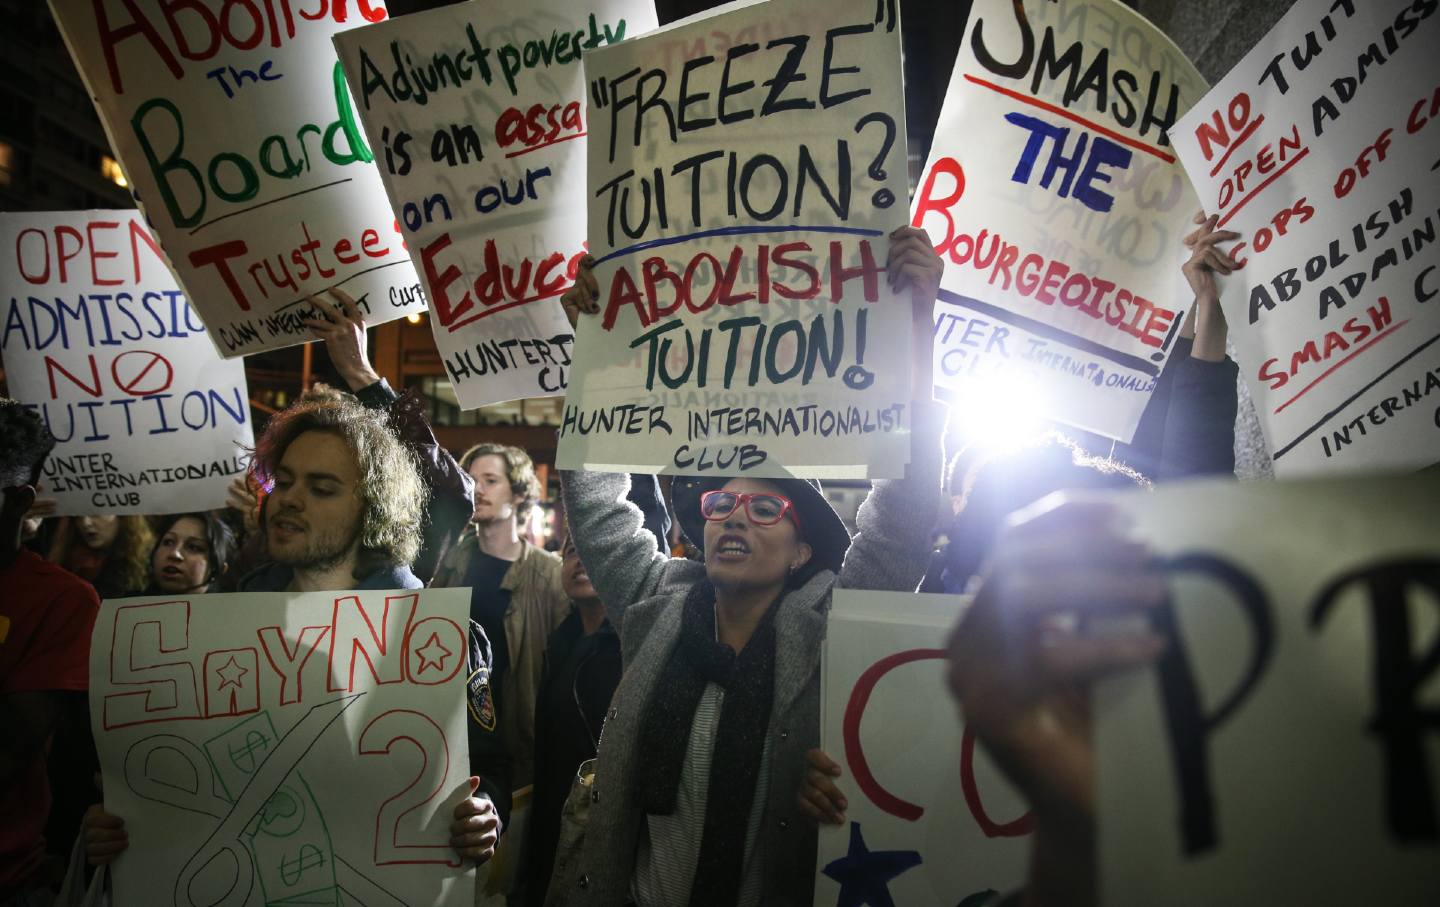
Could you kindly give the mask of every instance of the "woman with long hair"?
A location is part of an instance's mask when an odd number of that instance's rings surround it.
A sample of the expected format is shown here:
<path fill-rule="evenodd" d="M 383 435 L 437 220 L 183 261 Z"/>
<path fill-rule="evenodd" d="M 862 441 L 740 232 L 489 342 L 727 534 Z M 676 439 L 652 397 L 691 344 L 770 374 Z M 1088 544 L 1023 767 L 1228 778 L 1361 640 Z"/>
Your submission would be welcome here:
<path fill-rule="evenodd" d="M 169 516 L 150 554 L 150 582 L 146 591 L 151 594 L 176 594 L 209 592 L 225 570 L 235 546 L 235 534 L 228 524 L 211 512 L 196 512 Z"/>
<path fill-rule="evenodd" d="M 91 515 L 62 518 L 52 542 L 48 559 L 91 583 L 102 599 L 141 594 L 146 588 L 150 578 L 148 555 L 154 543 L 154 535 L 146 519 L 140 516 Z"/>
<path fill-rule="evenodd" d="M 812 903 L 817 827 L 798 803 L 809 752 L 820 745 L 820 651 L 835 587 L 913 591 L 924 572 L 939 495 L 941 412 L 931 399 L 932 312 L 942 266 L 923 230 L 906 227 L 892 233 L 887 271 L 892 289 L 908 291 L 914 340 L 911 458 L 904 479 L 878 482 L 857 515 L 858 533 L 853 539 L 817 484 L 792 478 L 678 477 L 672 489 L 676 516 L 689 541 L 703 553 L 703 564 L 658 553 L 637 509 L 626 501 L 627 476 L 579 471 L 563 474 L 565 502 L 577 549 L 595 588 L 621 632 L 625 670 L 601 736 L 578 878 L 561 893 L 572 904 L 808 905 Z M 595 312 L 598 286 L 586 267 L 564 301 L 569 312 Z"/>

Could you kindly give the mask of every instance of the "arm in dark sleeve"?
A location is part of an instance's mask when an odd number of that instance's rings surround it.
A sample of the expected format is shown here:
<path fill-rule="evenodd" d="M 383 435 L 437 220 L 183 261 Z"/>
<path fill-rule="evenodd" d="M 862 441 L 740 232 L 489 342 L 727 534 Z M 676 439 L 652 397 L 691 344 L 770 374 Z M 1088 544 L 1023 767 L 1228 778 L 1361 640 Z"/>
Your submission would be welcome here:
<path fill-rule="evenodd" d="M 1234 475 L 1234 428 L 1238 409 L 1238 365 L 1228 357 L 1219 363 L 1191 358 L 1188 344 L 1183 348 L 1183 358 L 1176 365 L 1173 391 L 1166 421 L 1158 478 L 1166 480 L 1204 475 Z M 1172 359 L 1182 357 L 1182 349 L 1178 344 Z"/>
<path fill-rule="evenodd" d="M 473 512 L 473 479 L 438 441 L 423 413 L 423 400 L 413 388 L 402 395 L 397 395 L 385 379 L 381 379 L 355 393 L 357 399 L 368 408 L 385 411 L 391 428 L 417 459 L 424 482 L 431 491 L 422 547 L 411 570 L 423 581 L 428 582 L 444 553 L 463 529 Z"/>
<path fill-rule="evenodd" d="M 502 831 L 507 827 L 511 810 L 513 769 L 511 758 L 501 736 L 496 709 L 496 702 L 490 682 L 491 647 L 482 627 L 476 621 L 470 620 L 467 668 L 467 724 L 471 773 L 481 778 L 478 794 L 488 797 L 494 805 L 500 819 Z"/>
<path fill-rule="evenodd" d="M 657 551 L 669 552 L 668 536 L 671 524 L 658 476 L 646 474 L 632 474 L 628 500 L 641 510 L 644 520 L 644 528 L 656 537 Z"/>
<path fill-rule="evenodd" d="M 1189 360 L 1192 341 L 1188 338 L 1177 338 L 1169 356 L 1159 375 L 1130 443 L 1117 450 L 1116 455 L 1147 477 L 1157 477 L 1162 459 L 1166 426 L 1170 409 L 1173 404 L 1176 376 L 1183 362 Z"/>

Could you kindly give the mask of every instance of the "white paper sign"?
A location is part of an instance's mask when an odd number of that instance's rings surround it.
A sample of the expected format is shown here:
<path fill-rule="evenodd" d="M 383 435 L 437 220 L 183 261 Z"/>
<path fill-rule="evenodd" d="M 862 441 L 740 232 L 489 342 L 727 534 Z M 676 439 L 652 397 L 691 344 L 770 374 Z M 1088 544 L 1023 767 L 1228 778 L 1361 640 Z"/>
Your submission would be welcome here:
<path fill-rule="evenodd" d="M 426 287 L 437 348 L 463 409 L 516 398 L 565 395 L 575 338 L 557 298 L 573 285 L 585 244 L 585 86 L 580 64 L 581 53 L 655 28 L 653 0 L 599 0 L 585 5 L 556 0 L 473 0 L 342 33 L 334 38 L 392 206 Z"/>
<path fill-rule="evenodd" d="M 349 904 L 384 907 L 422 904 L 471 907 L 475 875 L 448 845 L 453 806 L 470 790 L 464 695 L 469 594 L 464 589 L 399 592 L 258 593 L 106 600 L 97 619 L 90 660 L 91 717 L 103 769 L 105 808 L 125 820 L 130 846 L 113 866 L 115 903 L 171 907 Z"/>
<path fill-rule="evenodd" d="M 1102 683 L 1096 696 L 1101 902 L 1114 907 L 1217 904 L 1434 905 L 1440 892 L 1440 745 L 1435 716 L 1440 705 L 1440 521 L 1434 519 L 1440 476 L 1286 484 L 1194 483 L 1125 496 L 1121 505 L 1135 518 L 1136 532 L 1168 559 L 1173 601 L 1153 618 L 1170 643 L 1155 668 Z"/>
<path fill-rule="evenodd" d="M 905 223 L 905 141 L 899 31 L 894 5 L 864 0 L 773 0 L 726 11 L 585 54 L 588 85 L 589 241 L 601 290 L 600 315 L 581 320 L 557 458 L 561 466 L 692 474 L 706 472 L 841 476 L 898 475 L 908 460 L 911 336 L 907 297 L 890 293 L 885 275 L 889 232 Z"/>
<path fill-rule="evenodd" d="M 970 907 L 987 902 L 986 892 L 1005 892 L 1022 884 L 1029 851 L 1029 818 L 1022 800 L 1000 775 L 961 724 L 956 705 L 945 685 L 945 638 L 966 604 L 963 597 L 836 590 L 828 622 L 823 668 L 823 749 L 843 767 L 838 783 L 849 801 L 844 827 L 821 826 L 815 898 L 816 905 L 897 904 L 909 907 Z"/>
<path fill-rule="evenodd" d="M 1006 399 L 1043 408 L 1037 415 L 1129 443 L 1192 299 L 1179 271 L 1183 237 L 1198 206 L 1165 132 L 1207 87 L 1194 67 L 1162 32 L 1115 0 L 1023 0 L 975 0 L 913 208 L 913 223 L 927 229 L 946 265 L 936 320 L 935 383 L 963 405 L 965 398 Z"/>
<path fill-rule="evenodd" d="M 1436 3 L 1410 0 L 1300 0 L 1240 63 L 1174 127 L 1175 144 L 1207 210 L 1220 216 L 1220 225 L 1243 234 L 1232 253 L 1243 266 L 1222 293 L 1228 322 L 1279 476 L 1417 468 L 1440 461 L 1440 247 L 1435 241 L 1440 209 L 1440 86 L 1435 54 L 1440 38 Z"/>
<path fill-rule="evenodd" d="M 58 500 L 58 514 L 159 514 L 224 507 L 228 483 L 243 472 L 254 435 L 243 363 L 221 360 L 172 276 L 137 211 L 90 211 L 0 214 L 0 251 L 7 265 L 0 273 L 0 348 L 11 395 L 40 414 L 59 443 L 45 464 L 43 495 Z"/>
<path fill-rule="evenodd" d="M 354 114 L 352 103 L 330 39 L 336 31 L 385 18 L 382 0 L 323 3 L 235 3 L 223 0 L 171 3 L 106 0 L 51 0 L 51 8 L 140 206 L 184 288 L 223 356 L 235 356 L 307 342 L 312 336 L 302 319 L 314 313 L 307 297 L 337 286 L 360 301 L 368 324 L 378 324 L 424 308 L 417 279 Z"/>

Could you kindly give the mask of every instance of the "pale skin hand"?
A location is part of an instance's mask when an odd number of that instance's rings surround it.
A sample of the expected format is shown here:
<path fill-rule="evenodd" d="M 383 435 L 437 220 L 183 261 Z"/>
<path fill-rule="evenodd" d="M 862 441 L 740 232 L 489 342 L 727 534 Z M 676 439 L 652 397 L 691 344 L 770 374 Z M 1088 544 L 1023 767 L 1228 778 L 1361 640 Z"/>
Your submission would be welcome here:
<path fill-rule="evenodd" d="M 599 314 L 599 289 L 598 282 L 592 273 L 596 262 L 593 256 L 586 254 L 579 263 L 576 283 L 561 296 L 561 304 L 572 328 L 578 327 L 578 314 L 583 313 L 589 315 Z"/>
<path fill-rule="evenodd" d="M 1215 229 L 1219 216 L 1206 216 L 1202 210 L 1192 219 L 1199 227 L 1183 239 L 1192 253 L 1190 259 L 1182 266 L 1182 270 L 1195 296 L 1195 301 L 1180 336 L 1194 338 L 1191 355 L 1195 359 L 1214 362 L 1224 361 L 1228 328 L 1220 305 L 1216 273 L 1228 275 L 1240 266 L 1227 254 L 1218 248 L 1219 243 L 1232 241 L 1240 237 L 1238 232 Z"/>
<path fill-rule="evenodd" d="M 844 811 L 848 806 L 848 801 L 833 779 L 841 777 L 841 767 L 822 750 L 817 748 L 806 752 L 807 765 L 806 774 L 797 797 L 797 804 L 802 812 L 818 823 L 838 825 L 843 824 L 846 818 Z"/>
<path fill-rule="evenodd" d="M 328 291 L 329 302 L 317 295 L 308 298 L 318 317 L 305 319 L 304 323 L 309 327 L 317 340 L 323 341 L 334 366 L 351 391 L 356 392 L 378 381 L 380 377 L 369 362 L 366 350 L 366 328 L 363 315 L 353 298 L 339 289 L 332 289 Z"/>
<path fill-rule="evenodd" d="M 1092 637 L 1083 630 L 1091 616 L 1137 617 L 1164 603 L 1167 589 L 1148 548 L 1121 536 L 1118 513 L 1105 505 L 1041 502 L 1020 515 L 1037 514 L 1010 527 L 999 539 L 977 595 L 948 640 L 949 687 L 961 706 L 966 725 L 1031 805 L 1036 827 L 1026 905 L 1089 905 L 1095 903 L 1094 832 L 1095 786 L 1088 685 L 1103 676 L 1151 664 L 1166 644 L 1143 620 L 1131 621 L 1123 631 Z"/>
<path fill-rule="evenodd" d="M 44 520 L 53 516 L 58 508 L 58 500 L 54 498 L 41 497 L 37 496 L 24 516 L 22 526 L 22 541 L 28 541 L 36 536 Z M 43 485 L 37 484 L 36 489 L 37 494 L 43 490 Z"/>
<path fill-rule="evenodd" d="M 243 517 L 245 529 L 248 535 L 257 532 L 259 528 L 258 514 L 259 510 L 259 499 L 256 489 L 251 486 L 248 476 L 243 475 L 233 479 L 227 489 L 227 506 L 239 512 Z"/>
<path fill-rule="evenodd" d="M 492 802 L 486 797 L 473 796 L 482 779 L 473 775 L 469 780 L 471 795 L 456 805 L 451 826 L 451 846 L 461 858 L 482 864 L 493 857 L 500 834 L 500 824 L 499 817 Z"/>
<path fill-rule="evenodd" d="M 89 865 L 96 866 L 107 864 L 111 862 L 128 847 L 128 835 L 124 827 L 124 820 L 119 817 L 106 813 L 101 804 L 94 804 L 86 812 L 82 820 L 82 833 L 84 837 L 86 857 Z"/>

